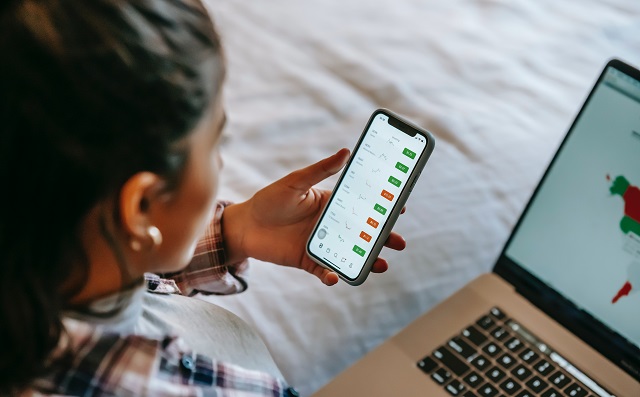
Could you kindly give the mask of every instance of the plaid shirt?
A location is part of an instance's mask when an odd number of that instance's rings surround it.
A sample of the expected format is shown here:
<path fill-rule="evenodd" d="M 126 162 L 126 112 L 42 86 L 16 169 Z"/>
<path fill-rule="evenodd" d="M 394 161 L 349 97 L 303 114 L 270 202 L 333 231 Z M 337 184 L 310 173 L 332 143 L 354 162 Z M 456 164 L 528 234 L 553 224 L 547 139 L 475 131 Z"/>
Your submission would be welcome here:
<path fill-rule="evenodd" d="M 66 317 L 63 321 L 66 332 L 48 364 L 48 373 L 33 382 L 33 388 L 25 395 L 107 396 L 298 396 L 297 392 L 282 381 L 266 373 L 246 369 L 226 363 L 192 352 L 182 339 L 175 335 L 166 335 L 158 340 L 139 335 L 124 335 L 105 331 L 86 322 Z M 226 203 L 218 203 L 213 220 L 197 246 L 194 258 L 187 268 L 166 278 L 153 275 L 147 275 L 148 288 L 154 292 L 194 294 L 199 291 L 207 293 L 224 294 L 236 293 L 245 290 L 247 285 L 243 278 L 248 266 L 248 261 L 234 264 L 227 264 L 220 230 L 222 213 Z"/>
<path fill-rule="evenodd" d="M 193 258 L 188 266 L 180 272 L 162 275 L 163 279 L 159 279 L 161 286 L 175 282 L 179 293 L 190 296 L 198 292 L 226 295 L 242 292 L 248 287 L 245 279 L 248 268 L 248 261 L 244 260 L 238 263 L 228 264 L 224 249 L 221 228 L 221 221 L 224 207 L 230 203 L 221 201 L 217 204 L 213 219 L 202 238 L 198 241 Z M 150 284 L 151 290 L 153 290 L 153 284 Z M 149 274 L 146 278 L 149 282 Z"/>

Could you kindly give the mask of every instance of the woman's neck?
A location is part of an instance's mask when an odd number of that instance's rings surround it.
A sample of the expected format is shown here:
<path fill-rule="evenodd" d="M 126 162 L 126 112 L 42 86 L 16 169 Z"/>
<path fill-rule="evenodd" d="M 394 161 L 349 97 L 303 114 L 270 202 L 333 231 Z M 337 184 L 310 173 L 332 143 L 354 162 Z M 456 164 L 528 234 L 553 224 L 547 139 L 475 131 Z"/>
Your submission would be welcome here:
<path fill-rule="evenodd" d="M 81 241 L 85 254 L 82 260 L 85 263 L 77 263 L 75 268 L 85 268 L 87 272 L 75 272 L 63 285 L 62 292 L 69 292 L 75 289 L 67 303 L 71 306 L 79 306 L 86 305 L 97 299 L 110 295 L 139 282 L 144 274 L 132 274 L 131 269 L 123 272 L 124 264 L 119 263 L 124 259 L 117 257 L 112 246 L 116 241 L 115 231 L 103 224 L 109 220 L 103 216 L 102 206 L 96 206 L 83 221 Z M 106 238 L 105 233 L 110 233 L 111 238 Z"/>

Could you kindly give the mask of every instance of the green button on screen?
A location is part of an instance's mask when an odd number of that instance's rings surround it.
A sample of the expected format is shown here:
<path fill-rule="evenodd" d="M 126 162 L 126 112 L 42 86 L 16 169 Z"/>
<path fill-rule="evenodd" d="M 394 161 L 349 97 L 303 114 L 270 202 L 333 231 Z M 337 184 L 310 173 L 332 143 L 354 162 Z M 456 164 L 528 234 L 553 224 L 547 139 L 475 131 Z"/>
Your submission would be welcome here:
<path fill-rule="evenodd" d="M 403 153 L 405 155 L 412 159 L 414 159 L 416 155 L 416 153 L 407 148 L 404 148 Z"/>
<path fill-rule="evenodd" d="M 363 257 L 364 257 L 365 253 L 366 253 L 365 250 L 356 245 L 354 245 L 353 250 L 354 252 Z"/>
<path fill-rule="evenodd" d="M 409 167 L 399 162 L 398 161 L 395 167 L 395 168 L 403 172 L 403 173 L 407 173 L 409 168 Z"/>
<path fill-rule="evenodd" d="M 398 187 L 400 187 L 401 183 L 401 181 L 396 178 L 392 176 L 391 175 L 387 181 L 394 185 Z"/>
<path fill-rule="evenodd" d="M 387 212 L 387 209 L 378 204 L 375 204 L 374 208 L 375 210 L 383 215 Z"/>

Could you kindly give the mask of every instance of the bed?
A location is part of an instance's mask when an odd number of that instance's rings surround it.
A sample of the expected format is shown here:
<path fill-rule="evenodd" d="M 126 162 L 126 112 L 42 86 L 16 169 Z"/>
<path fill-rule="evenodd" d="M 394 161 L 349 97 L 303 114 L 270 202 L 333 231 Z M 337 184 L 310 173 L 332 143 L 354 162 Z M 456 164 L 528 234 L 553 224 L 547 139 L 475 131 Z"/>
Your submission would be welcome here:
<path fill-rule="evenodd" d="M 395 229 L 406 237 L 408 248 L 403 252 L 382 251 L 392 266 L 386 274 L 371 276 L 360 288 L 342 284 L 327 288 L 307 273 L 253 260 L 249 290 L 236 296 L 199 296 L 239 315 L 259 331 L 286 379 L 304 395 L 312 394 L 341 371 L 480 273 L 489 271 L 528 198 L 603 65 L 613 55 L 640 66 L 640 2 L 633 0 L 530 1 L 508 0 L 344 0 L 255 2 L 224 0 L 206 0 L 225 44 L 228 67 L 225 101 L 229 122 L 222 154 L 225 163 L 219 197 L 236 201 L 248 199 L 256 190 L 294 170 L 328 156 L 342 147 L 352 147 L 373 109 L 387 107 L 433 132 L 437 146 Z M 320 184 L 329 190 L 336 181 L 335 177 Z"/>

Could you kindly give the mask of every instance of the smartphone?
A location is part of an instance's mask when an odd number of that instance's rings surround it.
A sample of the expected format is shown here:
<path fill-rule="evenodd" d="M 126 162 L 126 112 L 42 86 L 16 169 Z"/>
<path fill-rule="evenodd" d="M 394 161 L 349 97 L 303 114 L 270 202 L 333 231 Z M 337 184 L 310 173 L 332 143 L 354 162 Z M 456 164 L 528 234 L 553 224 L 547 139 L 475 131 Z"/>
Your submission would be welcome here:
<path fill-rule="evenodd" d="M 373 112 L 334 190 L 307 243 L 307 253 L 313 261 L 337 273 L 341 279 L 352 285 L 360 285 L 365 281 L 420 174 L 434 148 L 435 141 L 431 133 L 415 125 L 386 109 L 379 109 Z"/>

